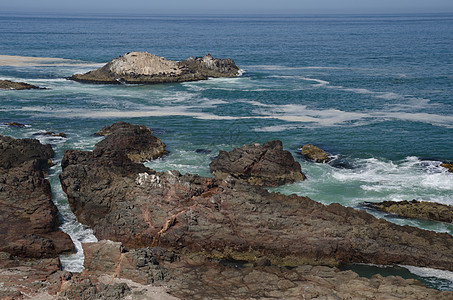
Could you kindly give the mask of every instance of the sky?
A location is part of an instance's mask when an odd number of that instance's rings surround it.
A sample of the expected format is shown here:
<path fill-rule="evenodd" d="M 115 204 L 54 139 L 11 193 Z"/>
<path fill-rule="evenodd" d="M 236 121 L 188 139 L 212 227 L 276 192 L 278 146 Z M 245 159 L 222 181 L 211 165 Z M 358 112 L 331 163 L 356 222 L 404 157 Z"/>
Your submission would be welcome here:
<path fill-rule="evenodd" d="M 58 0 L 0 0 L 0 12 L 11 13 L 45 13 L 68 14 L 80 13 L 97 14 L 138 14 L 142 15 L 165 14 L 246 14 L 296 14 L 349 13 L 353 14 L 360 13 L 434 13 L 453 12 L 453 0 L 78 0 L 74 1 Z"/>

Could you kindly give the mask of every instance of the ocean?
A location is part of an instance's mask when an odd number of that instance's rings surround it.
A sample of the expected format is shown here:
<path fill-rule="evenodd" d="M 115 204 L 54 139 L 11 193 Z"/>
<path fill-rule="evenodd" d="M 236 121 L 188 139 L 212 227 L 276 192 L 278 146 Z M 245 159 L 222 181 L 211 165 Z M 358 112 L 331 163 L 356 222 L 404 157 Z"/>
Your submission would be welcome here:
<path fill-rule="evenodd" d="M 166 16 L 53 16 L 0 14 L 0 78 L 34 84 L 49 89 L 24 91 L 0 91 L 0 123 L 16 122 L 27 124 L 27 128 L 15 128 L 0 124 L 0 134 L 21 138 L 35 138 L 52 145 L 56 152 L 55 165 L 49 174 L 55 201 L 60 211 L 63 230 L 69 233 L 80 250 L 76 255 L 61 257 L 65 269 L 75 271 L 82 270 L 83 256 L 79 242 L 95 241 L 92 231 L 77 222 L 59 185 L 60 161 L 66 149 L 90 150 L 100 140 L 92 133 L 119 120 L 148 126 L 166 143 L 169 155 L 145 165 L 158 170 L 175 170 L 209 176 L 209 163 L 219 150 L 231 150 L 244 144 L 279 139 L 301 164 L 308 180 L 272 189 L 283 193 L 303 195 L 325 204 L 336 202 L 346 206 L 359 207 L 365 201 L 375 202 L 387 200 L 423 200 L 453 205 L 453 175 L 439 165 L 453 160 L 453 14 L 384 15 Z M 131 51 L 145 51 L 177 61 L 210 53 L 215 57 L 232 58 L 244 73 L 239 77 L 175 84 L 143 85 L 94 85 L 68 81 L 65 77 L 95 69 L 112 59 Z M 412 274 L 434 288 L 453 290 L 453 273 L 429 269 L 407 267 L 359 266 L 352 266 L 368 277 L 371 273 Z M 453 234 L 453 225 L 442 223 L 405 219 L 373 212 L 376 216 L 397 223 Z M 331 164 L 317 164 L 305 161 L 299 153 L 302 144 L 315 144 L 330 153 L 334 159 Z M 64 132 L 68 138 L 42 136 L 45 131 Z"/>

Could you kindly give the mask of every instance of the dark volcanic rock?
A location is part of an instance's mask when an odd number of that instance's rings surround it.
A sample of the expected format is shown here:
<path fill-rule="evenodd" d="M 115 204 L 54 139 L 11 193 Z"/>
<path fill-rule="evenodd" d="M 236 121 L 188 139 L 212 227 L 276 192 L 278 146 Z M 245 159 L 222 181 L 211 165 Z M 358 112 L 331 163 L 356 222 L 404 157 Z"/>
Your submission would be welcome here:
<path fill-rule="evenodd" d="M 268 186 L 277 186 L 298 181 L 305 180 L 305 175 L 301 172 L 301 168 L 299 163 L 295 161 L 290 152 L 283 150 L 281 141 L 270 141 L 262 145 L 256 144 L 246 145 L 228 152 L 224 151 L 220 151 L 218 157 L 210 163 L 210 169 L 212 174 L 218 179 L 224 179 L 231 175 L 234 178 L 243 180 L 253 185 Z"/>
<path fill-rule="evenodd" d="M 59 222 L 57 209 L 51 199 L 52 195 L 49 182 L 44 177 L 43 171 L 47 171 L 49 159 L 53 156 L 53 151 L 50 145 L 41 145 L 38 140 L 26 139 L 21 140 L 8 137 L 0 136 L 0 208 L 0 251 L 5 251 L 17 256 L 38 258 L 45 257 L 54 257 L 61 253 L 74 251 L 74 246 L 68 235 L 58 230 Z"/>
<path fill-rule="evenodd" d="M 214 59 L 211 55 L 207 55 L 202 58 L 190 58 L 181 62 L 166 60 L 165 58 L 150 54 L 146 52 L 131 52 L 114 59 L 102 67 L 84 74 L 76 74 L 67 79 L 76 80 L 74 81 L 93 83 L 145 83 L 147 84 L 160 83 L 183 82 L 201 80 L 205 80 L 209 77 L 234 77 L 239 75 L 239 69 L 231 59 Z"/>
<path fill-rule="evenodd" d="M 225 59 L 214 58 L 209 54 L 202 57 L 191 57 L 179 63 L 180 66 L 183 66 L 193 71 L 198 74 L 208 77 L 236 77 L 239 73 L 239 68 L 235 64 L 233 60 L 229 58 Z"/>
<path fill-rule="evenodd" d="M 123 122 L 117 122 L 110 126 L 105 127 L 95 134 L 107 137 L 96 145 L 94 151 L 94 156 L 106 156 L 110 157 L 117 156 L 126 156 L 134 162 L 142 162 L 155 159 L 160 157 L 167 153 L 165 149 L 165 145 L 159 138 L 155 137 L 150 129 L 142 125 L 135 125 Z"/>
<path fill-rule="evenodd" d="M 274 264 L 286 265 L 319 264 L 333 265 L 342 262 L 355 262 L 381 264 L 403 264 L 453 270 L 453 237 L 445 233 L 436 233 L 407 226 L 400 226 L 374 217 L 363 211 L 359 211 L 336 204 L 326 206 L 305 197 L 268 192 L 263 188 L 229 180 L 219 180 L 187 174 L 182 175 L 175 171 L 163 173 L 152 170 L 129 160 L 97 156 L 90 152 L 70 150 L 65 152 L 60 180 L 69 200 L 71 207 L 81 222 L 93 228 L 95 235 L 100 239 L 108 239 L 121 242 L 128 248 L 136 248 L 156 246 L 169 247 L 184 253 L 200 253 L 211 258 L 227 258 L 249 261 L 268 259 Z"/>
<path fill-rule="evenodd" d="M 0 89 L 11 90 L 18 90 L 37 89 L 43 89 L 43 88 L 22 82 L 14 82 L 7 80 L 0 80 Z"/>
<path fill-rule="evenodd" d="M 0 136 L 0 169 L 7 169 L 19 166 L 26 161 L 37 160 L 42 167 L 41 169 L 44 169 L 49 159 L 53 157 L 54 153 L 50 145 L 45 145 L 41 144 L 38 140 L 32 139 L 16 139 L 11 137 L 5 136 Z"/>
<path fill-rule="evenodd" d="M 448 169 L 449 172 L 453 172 L 453 164 L 449 163 L 444 163 L 439 166 L 441 166 Z"/>
<path fill-rule="evenodd" d="M 372 208 L 378 210 L 397 215 L 402 217 L 409 218 L 413 218 L 438 221 L 449 223 L 453 223 L 453 207 L 448 205 L 441 204 L 432 202 L 420 201 L 413 200 L 411 201 L 387 201 L 376 203 L 367 202 L 366 207 Z"/>
<path fill-rule="evenodd" d="M 301 152 L 301 153 L 306 159 L 314 161 L 320 163 L 326 163 L 330 161 L 329 157 L 327 153 L 321 149 L 311 144 L 307 144 L 302 147 Z"/>

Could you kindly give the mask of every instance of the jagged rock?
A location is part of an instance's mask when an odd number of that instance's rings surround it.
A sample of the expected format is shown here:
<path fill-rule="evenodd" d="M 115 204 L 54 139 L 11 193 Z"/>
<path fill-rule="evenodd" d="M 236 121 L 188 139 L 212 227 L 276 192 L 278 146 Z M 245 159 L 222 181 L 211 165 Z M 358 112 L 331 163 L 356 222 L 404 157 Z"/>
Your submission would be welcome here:
<path fill-rule="evenodd" d="M 159 261 L 173 262 L 177 259 L 175 253 L 159 247 L 151 248 L 145 248 L 126 250 L 121 243 L 104 240 L 94 243 L 84 243 L 83 246 L 85 257 L 84 265 L 87 272 L 96 275 L 105 275 L 116 276 L 122 278 L 130 279 L 141 284 L 149 284 L 158 281 L 162 281 L 169 274 L 166 270 L 160 266 Z"/>
<path fill-rule="evenodd" d="M 46 289 L 49 285 L 49 281 L 52 275 L 59 271 L 61 268 L 60 260 L 57 258 L 33 259 L 20 259 L 13 257 L 8 253 L 0 252 L 0 299 L 26 299 L 28 298 L 37 299 L 29 296 L 41 292 L 42 289 Z"/>
<path fill-rule="evenodd" d="M 191 57 L 179 63 L 180 66 L 183 66 L 193 71 L 198 74 L 208 77 L 216 77 L 214 78 L 223 77 L 236 77 L 239 73 L 239 68 L 235 64 L 233 60 L 229 58 L 227 59 L 222 59 L 214 58 L 209 54 L 202 57 Z"/>
<path fill-rule="evenodd" d="M 16 139 L 11 137 L 5 136 L 0 136 L 0 169 L 7 169 L 19 166 L 26 161 L 37 160 L 39 165 L 44 166 L 40 169 L 45 169 L 49 159 L 53 157 L 54 153 L 50 145 L 45 145 L 41 144 L 38 140 L 32 139 Z"/>
<path fill-rule="evenodd" d="M 155 137 L 150 129 L 142 125 L 135 125 L 123 122 L 118 122 L 105 127 L 95 134 L 97 135 L 103 135 L 107 137 L 96 145 L 94 151 L 94 156 L 109 156 L 109 157 L 125 155 L 134 162 L 142 162 L 158 158 L 166 154 L 165 145 L 159 138 Z"/>
<path fill-rule="evenodd" d="M 453 172 L 453 164 L 447 163 L 443 163 L 439 166 L 441 166 L 448 169 L 449 172 Z"/>
<path fill-rule="evenodd" d="M 318 163 L 326 163 L 330 161 L 329 157 L 327 153 L 321 149 L 311 144 L 307 144 L 302 146 L 301 153 L 306 159 L 314 161 Z"/>
<path fill-rule="evenodd" d="M 7 80 L 0 80 L 0 89 L 9 90 L 19 90 L 38 89 L 44 89 L 37 86 L 36 86 L 22 82 L 14 82 Z"/>
<path fill-rule="evenodd" d="M 187 174 L 182 175 L 175 171 L 167 172 L 157 172 L 127 159 L 115 157 L 94 156 L 92 152 L 70 150 L 65 152 L 62 164 L 63 171 L 60 177 L 63 189 L 67 194 L 72 209 L 81 222 L 91 227 L 98 238 L 122 242 L 129 249 L 157 246 L 171 248 L 184 253 L 199 253 L 205 256 L 219 259 L 228 258 L 253 262 L 259 259 L 269 259 L 273 264 L 293 266 L 312 264 L 335 265 L 342 262 L 355 262 L 381 264 L 403 264 L 453 270 L 453 237 L 445 233 L 436 233 L 407 226 L 400 226 L 374 217 L 366 212 L 344 207 L 338 204 L 323 205 L 308 198 L 294 195 L 287 196 L 233 180 L 219 180 Z"/>
<path fill-rule="evenodd" d="M 114 59 L 99 69 L 83 74 L 76 74 L 67 79 L 76 80 L 74 81 L 93 83 L 145 83 L 149 84 L 156 83 L 182 82 L 200 80 L 204 80 L 210 77 L 233 77 L 239 75 L 239 69 L 231 59 L 215 59 L 208 55 L 202 58 L 190 58 L 182 62 L 167 60 L 165 58 L 150 54 L 146 52 L 131 52 Z"/>
<path fill-rule="evenodd" d="M 443 222 L 449 223 L 453 223 L 453 207 L 448 205 L 438 203 L 414 200 L 410 201 L 386 201 L 378 203 L 366 202 L 364 206 L 374 209 L 397 215 L 403 217 L 438 221 Z"/>
<path fill-rule="evenodd" d="M 243 180 L 253 185 L 268 186 L 277 186 L 298 181 L 305 180 L 305 176 L 301 171 L 301 167 L 299 163 L 295 161 L 290 152 L 283 150 L 281 141 L 270 141 L 262 145 L 258 144 L 252 144 L 241 147 L 228 152 L 224 151 L 220 151 L 218 157 L 210 163 L 210 172 L 218 179 L 224 179 L 230 176 L 236 179 Z"/>
<path fill-rule="evenodd" d="M 197 254 L 180 257 L 176 260 L 163 259 L 162 253 L 174 253 L 160 248 L 135 249 L 130 252 L 149 254 L 137 264 L 124 264 L 128 252 L 122 252 L 121 244 L 105 241 L 101 241 L 97 243 L 84 244 L 84 249 L 95 249 L 104 255 L 87 256 L 85 260 L 85 272 L 92 278 L 105 276 L 119 280 L 130 279 L 141 284 L 148 274 L 154 274 L 156 267 L 165 272 L 165 278 L 156 278 L 152 286 L 166 285 L 167 292 L 181 299 L 215 299 L 219 298 L 232 299 L 311 299 L 315 297 L 321 298 L 344 299 L 410 299 L 415 296 L 421 299 L 453 299 L 453 292 L 444 292 L 432 290 L 425 287 L 418 281 L 394 276 L 384 277 L 376 275 L 369 279 L 360 277 L 352 271 L 340 271 L 336 268 L 305 265 L 290 269 L 282 267 L 272 266 L 267 262 L 252 267 L 245 265 L 238 267 L 209 260 Z M 94 264 L 109 265 L 104 274 L 99 268 L 91 269 L 94 260 L 98 260 Z M 145 263 L 151 264 L 151 268 L 143 270 Z M 129 276 L 135 271 L 136 276 Z M 103 259 L 107 260 L 107 264 L 103 263 Z M 130 288 L 134 288 L 134 284 L 130 284 Z M 143 294 L 136 291 L 135 295 Z M 110 251 L 114 252 L 113 257 Z"/>
<path fill-rule="evenodd" d="M 49 182 L 43 176 L 49 165 L 48 161 L 54 154 L 50 145 L 42 145 L 39 141 L 30 139 L 15 139 L 10 137 L 0 136 L 0 208 L 0 251 L 5 251 L 17 256 L 34 258 L 55 257 L 59 254 L 74 251 L 74 246 L 69 236 L 59 230 L 58 210 L 51 200 L 52 195 Z"/>

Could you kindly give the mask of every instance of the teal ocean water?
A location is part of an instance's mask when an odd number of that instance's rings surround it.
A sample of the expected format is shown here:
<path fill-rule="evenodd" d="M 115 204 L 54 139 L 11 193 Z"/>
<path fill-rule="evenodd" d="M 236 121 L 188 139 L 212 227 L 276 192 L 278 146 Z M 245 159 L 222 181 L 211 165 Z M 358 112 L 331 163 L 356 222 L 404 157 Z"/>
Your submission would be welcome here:
<path fill-rule="evenodd" d="M 27 128 L 16 128 L 0 125 L 0 134 L 21 138 L 36 138 L 55 147 L 57 164 L 66 149 L 91 150 L 99 138 L 92 135 L 104 126 L 120 120 L 148 126 L 167 144 L 169 155 L 160 160 L 147 163 L 150 167 L 160 170 L 172 169 L 209 176 L 209 162 L 221 150 L 230 150 L 244 144 L 279 139 L 301 164 L 308 180 L 274 189 L 283 193 L 305 195 L 325 204 L 336 202 L 355 208 L 365 201 L 402 200 L 425 200 L 453 205 L 453 176 L 440 166 L 441 162 L 453 161 L 453 14 L 421 15 L 377 15 L 281 16 L 107 17 L 81 16 L 63 17 L 30 15 L 22 16 L 0 14 L 0 78 L 31 83 L 49 89 L 25 91 L 0 91 L 0 124 L 12 121 L 27 124 Z M 131 51 L 145 51 L 171 59 L 179 60 L 209 53 L 216 57 L 232 57 L 244 72 L 241 77 L 229 79 L 212 79 L 200 82 L 160 85 L 93 85 L 67 81 L 64 77 L 94 69 L 111 59 Z M 59 186 L 58 176 L 61 169 L 58 163 L 51 171 L 50 178 L 65 230 L 69 232 L 76 243 L 95 240 L 90 230 L 77 223 Z M 318 145 L 334 156 L 332 164 L 315 164 L 303 160 L 299 153 L 300 146 L 307 143 Z M 453 225 L 441 223 L 403 219 L 372 212 L 392 222 L 453 234 Z M 410 272 L 430 278 L 438 288 L 453 289 L 451 273 L 410 267 Z M 61 259 L 68 270 L 80 270 L 83 253 Z M 45 137 L 39 134 L 46 131 L 65 132 L 69 138 Z M 23 56 L 38 58 L 32 61 L 24 61 Z"/>

